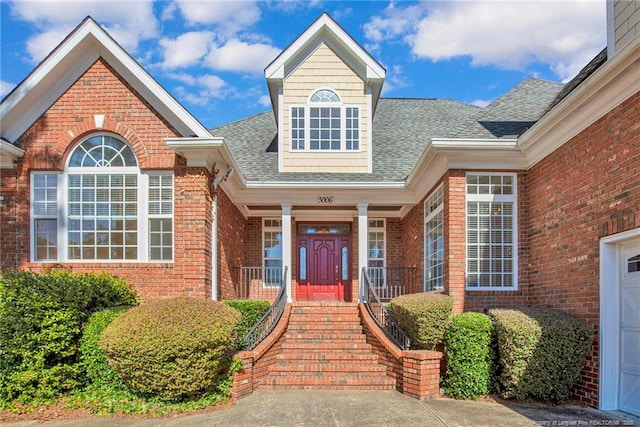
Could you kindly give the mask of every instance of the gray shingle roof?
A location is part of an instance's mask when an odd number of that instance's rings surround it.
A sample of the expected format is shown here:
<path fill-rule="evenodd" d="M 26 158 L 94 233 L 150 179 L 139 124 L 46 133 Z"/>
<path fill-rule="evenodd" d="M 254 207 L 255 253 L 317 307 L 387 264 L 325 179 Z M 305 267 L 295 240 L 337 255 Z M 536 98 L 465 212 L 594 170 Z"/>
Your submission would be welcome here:
<path fill-rule="evenodd" d="M 336 182 L 403 182 L 409 174 L 432 138 L 493 138 L 519 134 L 539 119 L 562 88 L 561 84 L 532 79 L 527 79 L 485 108 L 478 107 L 451 100 L 383 98 L 379 100 L 373 123 L 373 174 L 289 173 L 278 173 L 277 132 L 274 116 L 271 111 L 259 114 L 212 129 L 212 135 L 224 137 L 230 150 L 246 179 L 251 181 Z"/>

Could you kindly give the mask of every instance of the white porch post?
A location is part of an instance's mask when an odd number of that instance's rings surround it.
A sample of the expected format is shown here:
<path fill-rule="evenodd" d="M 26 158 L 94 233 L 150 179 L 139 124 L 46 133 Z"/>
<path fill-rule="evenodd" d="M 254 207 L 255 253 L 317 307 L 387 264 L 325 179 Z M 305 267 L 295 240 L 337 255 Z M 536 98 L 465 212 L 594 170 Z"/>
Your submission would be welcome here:
<path fill-rule="evenodd" d="M 282 203 L 282 260 L 283 268 L 287 267 L 287 275 L 285 279 L 285 283 L 287 296 L 287 302 L 292 302 L 291 282 L 292 272 L 292 248 L 291 215 L 291 203 Z"/>
<path fill-rule="evenodd" d="M 359 288 L 358 301 L 362 303 L 364 292 L 364 285 L 362 278 L 362 269 L 367 266 L 368 254 L 368 217 L 367 215 L 368 203 L 360 203 L 357 205 L 358 211 L 358 272 Z"/>

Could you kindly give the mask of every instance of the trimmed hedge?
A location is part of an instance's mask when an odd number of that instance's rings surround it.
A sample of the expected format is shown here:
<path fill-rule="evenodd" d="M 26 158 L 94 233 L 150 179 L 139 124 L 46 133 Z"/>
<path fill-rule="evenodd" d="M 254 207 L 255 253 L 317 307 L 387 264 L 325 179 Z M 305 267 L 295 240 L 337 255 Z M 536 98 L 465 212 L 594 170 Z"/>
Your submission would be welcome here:
<path fill-rule="evenodd" d="M 92 313 L 110 307 L 137 305 L 139 298 L 128 283 L 117 277 L 106 274 L 85 273 L 79 274 L 61 270 L 55 270 L 41 274 L 28 271 L 13 270 L 0 273 L 0 404 L 4 406 L 14 401 L 34 403 L 55 398 L 65 392 L 82 386 L 85 380 L 79 358 L 79 342 L 84 324 Z"/>
<path fill-rule="evenodd" d="M 484 314 L 473 312 L 466 312 L 454 316 L 451 323 L 444 336 L 447 369 L 443 385 L 446 392 L 449 396 L 456 398 L 469 398 L 476 399 L 490 392 L 493 360 L 491 346 L 493 327 L 490 317 Z"/>
<path fill-rule="evenodd" d="M 120 388 L 124 387 L 117 372 L 109 365 L 105 354 L 99 346 L 100 337 L 105 328 L 119 315 L 125 310 L 122 309 L 106 309 L 95 313 L 90 317 L 84 328 L 82 337 L 80 341 L 80 360 L 90 383 L 95 387 L 102 388 Z"/>
<path fill-rule="evenodd" d="M 443 341 L 444 334 L 450 324 L 453 301 L 451 297 L 443 294 L 422 293 L 399 296 L 395 298 L 386 307 L 403 330 L 408 334 L 412 341 L 412 349 L 425 349 L 432 350 Z"/>
<path fill-rule="evenodd" d="M 270 302 L 263 300 L 228 300 L 223 302 L 224 304 L 237 310 L 241 313 L 242 317 L 237 329 L 238 340 L 236 348 L 240 349 L 244 348 L 244 338 L 251 329 L 262 317 L 266 313 L 270 307 Z"/>
<path fill-rule="evenodd" d="M 162 400 L 173 401 L 197 397 L 215 388 L 218 374 L 230 359 L 236 339 L 236 328 L 242 318 L 238 311 L 215 301 L 192 298 L 179 298 L 147 302 L 121 314 L 102 333 L 100 345 L 110 364 L 118 373 L 123 382 L 134 392 L 149 396 L 156 396 Z"/>
<path fill-rule="evenodd" d="M 498 389 L 502 397 L 520 400 L 536 399 L 554 402 L 570 399 L 572 390 L 578 379 L 593 339 L 593 328 L 585 321 L 562 311 L 540 307 L 527 307 L 516 310 L 506 310 L 496 309 L 488 311 L 494 324 L 498 350 L 497 375 Z"/>

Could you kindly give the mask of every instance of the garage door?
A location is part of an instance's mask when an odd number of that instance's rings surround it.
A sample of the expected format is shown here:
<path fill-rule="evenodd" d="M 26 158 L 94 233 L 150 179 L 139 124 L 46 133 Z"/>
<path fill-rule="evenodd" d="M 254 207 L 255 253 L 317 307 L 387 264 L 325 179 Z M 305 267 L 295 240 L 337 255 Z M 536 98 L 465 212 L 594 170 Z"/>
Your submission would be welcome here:
<path fill-rule="evenodd" d="M 620 353 L 619 408 L 640 417 L 640 239 L 635 239 L 633 243 L 627 244 L 622 247 L 620 283 L 620 323 Z"/>

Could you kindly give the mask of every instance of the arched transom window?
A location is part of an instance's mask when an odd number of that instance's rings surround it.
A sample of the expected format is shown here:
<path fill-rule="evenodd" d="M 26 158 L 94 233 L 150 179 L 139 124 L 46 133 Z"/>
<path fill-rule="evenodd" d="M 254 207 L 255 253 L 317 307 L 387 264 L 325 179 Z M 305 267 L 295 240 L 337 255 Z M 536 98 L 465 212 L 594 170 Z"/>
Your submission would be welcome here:
<path fill-rule="evenodd" d="M 173 176 L 171 172 L 142 173 L 139 169 L 135 154 L 127 142 L 113 135 L 97 134 L 80 141 L 70 153 L 66 170 L 61 174 L 34 172 L 32 178 L 33 261 L 171 261 L 173 257 Z"/>
<path fill-rule="evenodd" d="M 359 108 L 355 106 L 345 106 L 337 93 L 331 89 L 324 88 L 315 91 L 310 95 L 307 106 L 292 106 L 291 111 L 291 150 L 336 150 L 355 151 L 359 150 L 360 130 L 360 117 Z"/>

